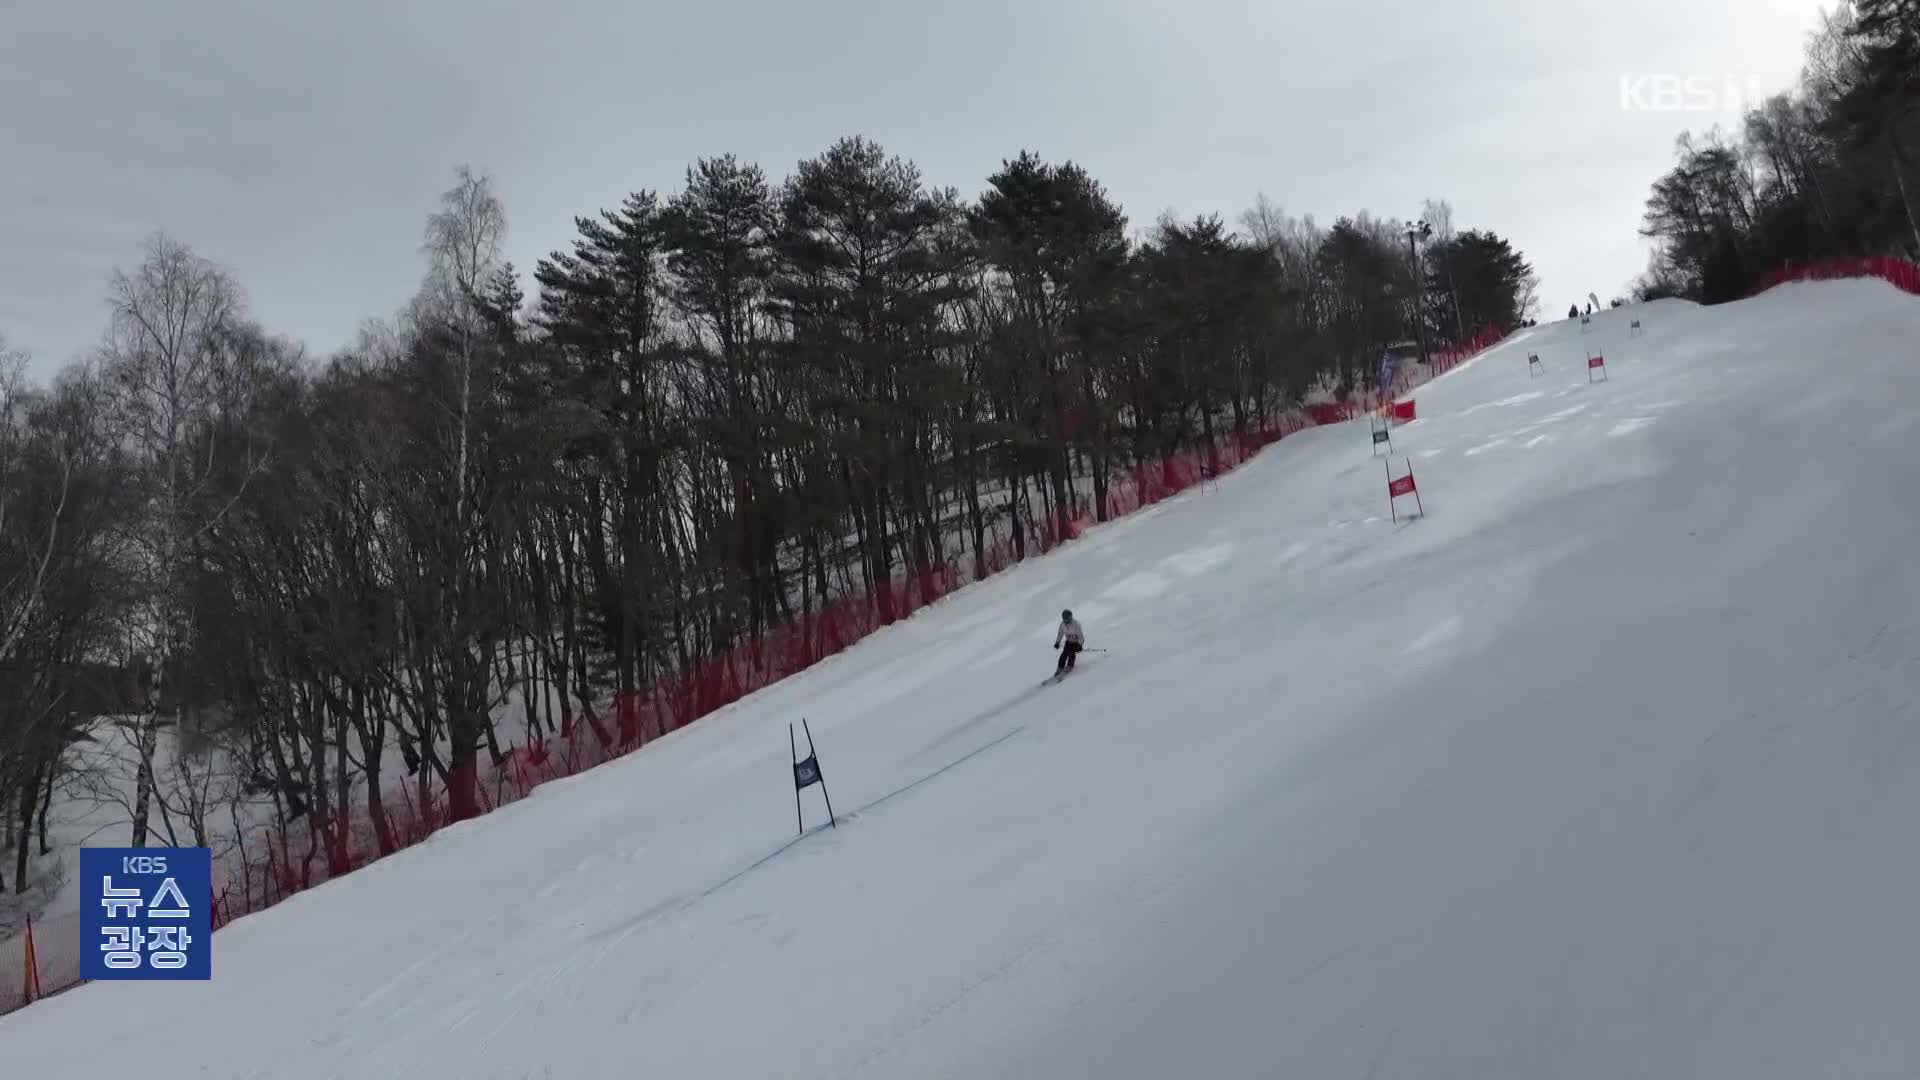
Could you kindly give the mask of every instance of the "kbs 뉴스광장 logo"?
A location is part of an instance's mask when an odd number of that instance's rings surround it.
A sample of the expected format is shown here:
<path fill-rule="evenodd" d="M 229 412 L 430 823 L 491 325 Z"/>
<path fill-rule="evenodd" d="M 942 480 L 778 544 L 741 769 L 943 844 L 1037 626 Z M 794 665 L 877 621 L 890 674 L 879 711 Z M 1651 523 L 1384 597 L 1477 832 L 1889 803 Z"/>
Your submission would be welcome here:
<path fill-rule="evenodd" d="M 210 950 L 212 889 L 211 856 L 208 848 L 83 848 L 81 852 L 81 975 L 83 979 L 107 981 L 150 980 L 210 980 Z"/>

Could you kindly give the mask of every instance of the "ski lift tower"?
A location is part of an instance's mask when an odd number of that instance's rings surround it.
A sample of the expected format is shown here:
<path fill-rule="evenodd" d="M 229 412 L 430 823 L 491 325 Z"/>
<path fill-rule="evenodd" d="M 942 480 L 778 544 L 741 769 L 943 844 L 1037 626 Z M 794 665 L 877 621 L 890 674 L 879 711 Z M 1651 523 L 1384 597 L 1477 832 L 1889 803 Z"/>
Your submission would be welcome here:
<path fill-rule="evenodd" d="M 1433 231 L 1430 223 L 1423 219 L 1409 226 L 1406 230 L 1409 246 L 1410 259 L 1413 277 L 1413 317 L 1420 354 L 1420 361 L 1423 365 L 1429 363 L 1424 326 L 1424 285 L 1416 241 L 1423 242 L 1429 240 Z"/>

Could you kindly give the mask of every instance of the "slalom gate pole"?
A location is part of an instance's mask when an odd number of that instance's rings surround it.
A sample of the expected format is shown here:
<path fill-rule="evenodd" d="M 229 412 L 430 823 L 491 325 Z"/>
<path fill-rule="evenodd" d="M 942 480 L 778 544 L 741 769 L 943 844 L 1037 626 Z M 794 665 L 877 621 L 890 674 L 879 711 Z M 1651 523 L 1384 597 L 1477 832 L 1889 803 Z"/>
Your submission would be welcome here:
<path fill-rule="evenodd" d="M 796 784 L 795 789 L 796 813 L 796 821 L 798 833 L 804 836 L 804 820 L 802 815 L 801 806 L 800 788 Z M 791 765 L 797 765 L 799 761 L 797 754 L 797 747 L 792 724 L 789 723 Z M 790 780 L 792 777 L 792 770 L 790 765 Z"/>
<path fill-rule="evenodd" d="M 1397 524 L 1397 507 L 1393 490 L 1390 457 L 1383 464 L 1383 469 L 1389 482 L 1390 516 L 1394 524 Z"/>
<path fill-rule="evenodd" d="M 837 818 L 832 808 L 830 794 L 822 774 L 820 781 L 823 797 L 829 811 L 830 826 L 837 829 Z M 810 732 L 810 726 L 807 719 L 803 717 L 802 725 L 808 737 L 810 757 L 817 761 L 817 753 Z M 798 809 L 798 793 L 796 789 L 796 804 Z"/>

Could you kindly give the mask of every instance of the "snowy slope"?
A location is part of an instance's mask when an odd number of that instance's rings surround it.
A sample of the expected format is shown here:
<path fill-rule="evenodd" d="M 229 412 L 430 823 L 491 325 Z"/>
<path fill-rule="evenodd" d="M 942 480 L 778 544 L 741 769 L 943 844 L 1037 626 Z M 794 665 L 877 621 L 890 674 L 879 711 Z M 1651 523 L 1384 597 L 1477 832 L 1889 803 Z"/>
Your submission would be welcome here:
<path fill-rule="evenodd" d="M 1420 391 L 1418 422 L 1395 430 L 1431 516 L 1395 527 L 1363 421 L 1290 437 L 1235 474 L 962 593 L 845 654 L 649 748 L 234 925 L 216 936 L 212 984 L 90 985 L 0 1019 L 0 1056 L 9 1076 L 276 1077 L 1592 1077 L 1910 1077 L 1920 1046 L 1909 1012 L 1920 995 L 1920 874 L 1911 837 L 1920 815 L 1920 572 L 1909 486 L 1920 391 L 1920 305 L 1877 282 L 1787 286 L 1737 306 L 1644 305 L 1535 329 Z M 810 718 L 842 827 L 794 840 L 786 722 Z M 1098 649 L 1077 676 L 1043 691 L 1054 617 L 1071 605 Z M 1583 347 L 1606 348 L 1610 381 L 1588 386 Z M 1539 351 L 1549 372 L 1529 380 L 1526 352 Z"/>

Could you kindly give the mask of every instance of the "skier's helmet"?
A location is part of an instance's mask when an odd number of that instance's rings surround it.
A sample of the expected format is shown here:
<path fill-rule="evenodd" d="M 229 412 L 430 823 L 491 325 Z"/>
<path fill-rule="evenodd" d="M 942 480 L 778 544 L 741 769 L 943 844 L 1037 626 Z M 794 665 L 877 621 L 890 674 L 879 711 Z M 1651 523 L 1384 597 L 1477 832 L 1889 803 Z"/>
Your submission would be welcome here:
<path fill-rule="evenodd" d="M 1062 621 L 1072 621 L 1072 612 L 1069 610 L 1062 610 Z"/>

